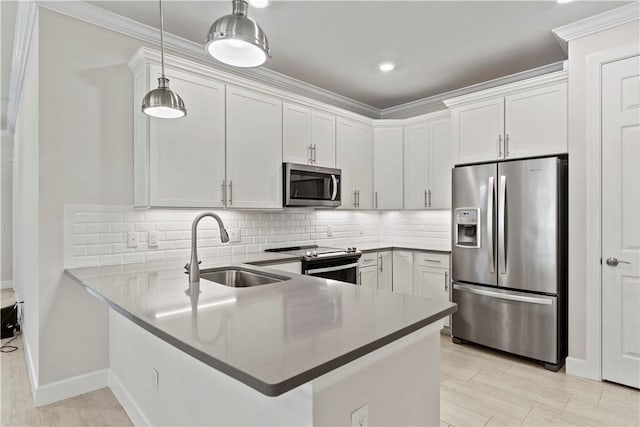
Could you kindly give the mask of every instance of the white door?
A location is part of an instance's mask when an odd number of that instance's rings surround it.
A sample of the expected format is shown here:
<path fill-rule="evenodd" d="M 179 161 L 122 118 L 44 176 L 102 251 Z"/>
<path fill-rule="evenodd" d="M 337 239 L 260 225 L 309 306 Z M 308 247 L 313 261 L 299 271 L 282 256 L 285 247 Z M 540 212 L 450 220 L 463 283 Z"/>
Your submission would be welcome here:
<path fill-rule="evenodd" d="M 505 98 L 505 139 L 504 150 L 505 158 L 518 158 L 563 153 L 567 153 L 567 82 L 511 95 Z"/>
<path fill-rule="evenodd" d="M 289 162 L 303 164 L 308 164 L 312 163 L 311 124 L 311 109 L 294 104 L 287 103 L 283 103 L 282 111 L 283 143 L 283 155 L 284 161 Z"/>
<path fill-rule="evenodd" d="M 452 192 L 451 188 L 452 174 L 451 170 L 453 166 L 451 142 L 450 134 L 451 124 L 449 118 L 441 120 L 435 121 L 429 124 L 429 147 L 430 151 L 429 160 L 429 180 L 428 207 L 434 209 L 451 209 Z"/>
<path fill-rule="evenodd" d="M 282 208 L 282 103 L 279 99 L 248 90 L 227 86 L 227 183 L 228 187 L 227 208 Z"/>
<path fill-rule="evenodd" d="M 362 286 L 377 289 L 378 285 L 378 278 L 377 265 L 362 267 L 359 270 L 359 284 Z"/>
<path fill-rule="evenodd" d="M 374 128 L 374 209 L 402 209 L 403 204 L 403 129 L 399 128 Z"/>
<path fill-rule="evenodd" d="M 311 132 L 312 156 L 313 164 L 324 167 L 334 168 L 336 164 L 336 131 L 335 116 L 330 114 L 318 111 L 312 111 L 311 122 Z"/>
<path fill-rule="evenodd" d="M 428 135 L 429 127 L 428 123 L 421 123 L 406 127 L 404 130 L 404 209 L 423 209 L 428 207 L 429 161 L 429 152 Z"/>
<path fill-rule="evenodd" d="M 452 137 L 454 146 L 457 152 L 455 163 L 462 164 L 496 160 L 504 157 L 503 144 L 504 120 L 504 98 L 499 98 L 463 106 L 452 109 Z"/>
<path fill-rule="evenodd" d="M 413 253 L 410 251 L 393 250 L 393 292 L 411 295 L 413 294 Z"/>
<path fill-rule="evenodd" d="M 640 224 L 638 213 L 640 209 L 640 192 L 637 187 L 640 180 L 639 162 L 640 158 L 640 55 L 604 65 L 602 69 L 602 254 L 603 261 L 602 286 L 602 332 L 603 378 L 612 381 L 640 388 Z"/>

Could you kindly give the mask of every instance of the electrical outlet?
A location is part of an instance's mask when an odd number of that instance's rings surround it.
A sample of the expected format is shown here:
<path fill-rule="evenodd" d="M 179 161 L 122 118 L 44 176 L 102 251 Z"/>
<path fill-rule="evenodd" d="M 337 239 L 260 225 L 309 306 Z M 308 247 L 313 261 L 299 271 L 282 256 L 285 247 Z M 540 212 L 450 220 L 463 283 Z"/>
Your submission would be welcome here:
<path fill-rule="evenodd" d="M 359 224 L 358 226 L 359 230 L 359 234 L 362 235 L 364 234 L 364 230 L 362 224 Z"/>
<path fill-rule="evenodd" d="M 128 232 L 127 235 L 127 246 L 130 248 L 136 248 L 138 245 L 138 233 L 136 232 Z"/>
<path fill-rule="evenodd" d="M 149 231 L 148 234 L 148 246 L 151 247 L 158 247 L 159 245 L 159 240 L 158 231 Z"/>
<path fill-rule="evenodd" d="M 351 423 L 352 427 L 368 427 L 368 405 L 366 404 L 354 411 L 351 415 Z"/>
<path fill-rule="evenodd" d="M 232 230 L 228 231 L 230 242 L 235 243 L 240 242 L 241 238 L 240 237 L 240 230 L 234 229 L 236 230 Z"/>
<path fill-rule="evenodd" d="M 333 235 L 333 229 L 332 225 L 327 225 L 327 237 L 332 237 Z"/>

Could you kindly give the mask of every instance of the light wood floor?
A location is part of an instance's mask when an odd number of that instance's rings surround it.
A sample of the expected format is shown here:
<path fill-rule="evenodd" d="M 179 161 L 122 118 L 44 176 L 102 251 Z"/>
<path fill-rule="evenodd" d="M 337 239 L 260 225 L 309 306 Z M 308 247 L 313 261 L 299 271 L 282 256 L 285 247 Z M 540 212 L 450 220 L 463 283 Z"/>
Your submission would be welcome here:
<path fill-rule="evenodd" d="M 513 426 L 517 425 L 540 426 L 640 426 L 640 391 L 604 382 L 599 382 L 568 376 L 564 372 L 552 373 L 533 363 L 470 345 L 453 345 L 448 337 L 441 336 L 441 426 Z M 15 342 L 19 351 L 0 354 L 0 421 L 2 426 L 132 426 L 130 420 L 108 388 L 38 408 L 33 405 L 21 336 Z M 3 307 L 12 296 L 3 290 L 1 296 Z"/>

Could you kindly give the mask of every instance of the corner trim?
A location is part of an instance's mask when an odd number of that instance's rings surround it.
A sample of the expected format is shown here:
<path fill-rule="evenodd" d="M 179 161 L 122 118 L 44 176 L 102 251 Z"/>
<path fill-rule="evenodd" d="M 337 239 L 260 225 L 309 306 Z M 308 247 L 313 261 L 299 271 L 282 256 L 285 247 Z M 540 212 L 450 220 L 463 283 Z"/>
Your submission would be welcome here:
<path fill-rule="evenodd" d="M 636 1 L 634 2 L 572 23 L 553 29 L 552 32 L 566 52 L 568 42 L 617 26 L 636 20 L 640 19 L 640 3 Z"/>
<path fill-rule="evenodd" d="M 35 404 L 38 407 L 76 396 L 103 388 L 108 386 L 108 368 L 97 371 L 73 377 L 52 383 L 37 387 L 35 390 L 34 398 Z"/>
<path fill-rule="evenodd" d="M 111 390 L 118 401 L 122 406 L 134 425 L 135 426 L 150 426 L 152 425 L 131 396 L 126 390 L 117 376 L 109 369 L 108 378 L 108 385 Z"/>
<path fill-rule="evenodd" d="M 8 91 L 7 113 L 5 126 L 2 130 L 3 135 L 13 136 L 15 131 L 15 127 L 20 100 L 23 82 L 28 58 L 30 44 L 35 24 L 37 13 L 37 6 L 34 0 L 17 1 L 16 19 L 11 64 L 11 72 Z"/>

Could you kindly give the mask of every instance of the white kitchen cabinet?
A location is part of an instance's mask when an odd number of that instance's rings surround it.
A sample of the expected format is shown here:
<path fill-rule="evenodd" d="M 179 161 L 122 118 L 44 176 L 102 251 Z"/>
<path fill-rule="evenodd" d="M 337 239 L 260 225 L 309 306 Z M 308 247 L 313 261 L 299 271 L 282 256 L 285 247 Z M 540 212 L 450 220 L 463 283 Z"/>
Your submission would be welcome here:
<path fill-rule="evenodd" d="M 401 127 L 382 127 L 373 129 L 374 153 L 374 209 L 402 209 L 403 205 L 403 131 Z"/>
<path fill-rule="evenodd" d="M 337 168 L 342 169 L 341 196 L 341 209 L 373 209 L 373 187 L 373 174 L 372 170 L 373 162 L 373 153 L 371 125 L 339 117 L 337 117 L 337 154 L 336 158 Z"/>
<path fill-rule="evenodd" d="M 299 105 L 284 102 L 283 107 L 283 157 L 286 162 L 309 164 L 326 167 L 335 167 L 335 147 L 336 143 L 335 124 L 335 116 L 330 114 Z"/>
<path fill-rule="evenodd" d="M 450 133 L 451 124 L 448 115 L 438 114 L 433 118 L 407 126 L 404 131 L 404 209 L 449 209 L 451 205 L 451 171 L 453 163 Z"/>
<path fill-rule="evenodd" d="M 359 284 L 364 287 L 369 287 L 377 289 L 378 285 L 378 279 L 377 264 L 372 266 L 360 267 L 359 272 Z"/>
<path fill-rule="evenodd" d="M 450 289 L 449 254 L 415 251 L 413 260 L 414 270 L 414 279 L 413 281 L 414 295 L 423 297 L 436 299 L 447 302 L 450 301 Z M 449 316 L 445 320 L 445 326 L 449 326 Z"/>
<path fill-rule="evenodd" d="M 138 103 L 150 88 L 157 85 L 157 79 L 160 75 L 160 66 L 146 64 L 134 74 L 134 85 L 136 104 L 134 111 L 135 136 L 134 141 L 134 206 L 139 207 L 224 207 L 223 183 L 225 179 L 225 86 L 214 80 L 167 68 L 166 73 L 172 89 L 181 95 L 187 106 L 187 114 L 184 118 L 169 120 L 148 117 L 141 112 Z"/>
<path fill-rule="evenodd" d="M 451 108 L 452 126 L 452 138 L 455 149 L 455 164 L 462 164 L 567 153 L 567 95 L 566 70 L 495 88 L 445 101 L 446 105 Z"/>
<path fill-rule="evenodd" d="M 278 99 L 250 90 L 227 86 L 226 110 L 227 114 L 226 126 L 227 138 L 226 150 L 227 168 L 227 208 L 282 208 L 282 102 Z"/>
<path fill-rule="evenodd" d="M 393 250 L 393 292 L 411 295 L 413 294 L 413 251 Z"/>
<path fill-rule="evenodd" d="M 394 270 L 392 251 L 377 251 L 378 261 L 377 265 L 378 269 L 378 289 L 386 290 L 391 292 L 393 288 L 393 268 Z"/>

